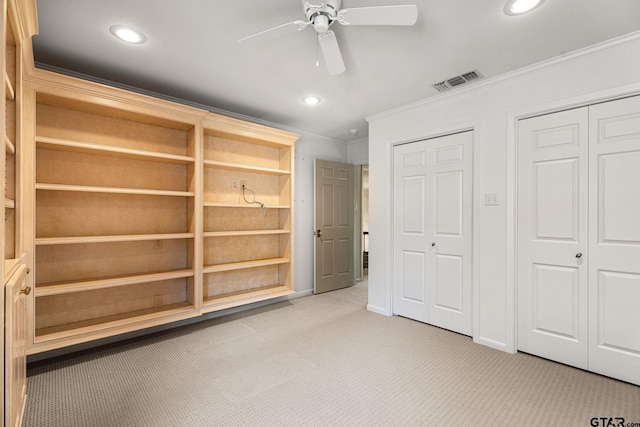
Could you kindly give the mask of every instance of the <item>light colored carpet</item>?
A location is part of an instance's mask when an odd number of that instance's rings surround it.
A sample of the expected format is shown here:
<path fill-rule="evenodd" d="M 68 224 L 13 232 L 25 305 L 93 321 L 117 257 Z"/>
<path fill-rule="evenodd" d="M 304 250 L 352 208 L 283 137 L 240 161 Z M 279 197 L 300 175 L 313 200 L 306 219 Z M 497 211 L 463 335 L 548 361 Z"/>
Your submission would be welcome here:
<path fill-rule="evenodd" d="M 235 425 L 272 426 L 324 425 L 329 426 L 589 426 L 593 417 L 624 417 L 626 423 L 640 423 L 640 387 L 621 382 L 524 354 L 511 355 L 472 343 L 470 338 L 403 318 L 382 316 L 366 311 L 366 281 L 349 289 L 280 303 L 135 340 L 30 364 L 28 371 L 28 395 L 24 426 L 96 427 L 101 426 L 219 426 Z"/>

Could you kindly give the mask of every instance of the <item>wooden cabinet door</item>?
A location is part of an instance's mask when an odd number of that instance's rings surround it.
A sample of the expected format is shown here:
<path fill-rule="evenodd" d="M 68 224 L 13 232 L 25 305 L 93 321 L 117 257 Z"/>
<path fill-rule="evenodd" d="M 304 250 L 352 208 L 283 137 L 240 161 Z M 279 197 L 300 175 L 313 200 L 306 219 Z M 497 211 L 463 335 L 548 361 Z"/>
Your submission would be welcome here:
<path fill-rule="evenodd" d="M 26 286 L 26 265 L 21 265 L 5 286 L 5 418 L 5 426 L 19 427 L 21 425 L 23 412 L 26 401 L 26 297 L 30 291 Z"/>

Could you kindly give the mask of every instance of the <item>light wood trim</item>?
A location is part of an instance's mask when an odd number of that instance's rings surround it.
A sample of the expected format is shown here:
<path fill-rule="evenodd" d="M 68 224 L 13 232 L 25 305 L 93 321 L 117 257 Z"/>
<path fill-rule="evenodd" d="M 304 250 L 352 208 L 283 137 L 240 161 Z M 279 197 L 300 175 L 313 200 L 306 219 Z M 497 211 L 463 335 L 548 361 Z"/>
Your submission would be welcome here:
<path fill-rule="evenodd" d="M 61 151 L 67 151 L 81 153 L 96 154 L 121 158 L 126 158 L 176 164 L 189 164 L 195 162 L 193 157 L 174 155 L 142 150 L 124 148 L 112 146 L 60 139 L 41 136 L 36 136 L 37 147 Z"/>
<path fill-rule="evenodd" d="M 244 172 L 265 174 L 274 175 L 289 175 L 292 173 L 287 170 L 249 166 L 241 164 L 229 163 L 210 160 L 206 160 L 203 162 L 205 167 L 210 167 L 227 170 L 239 171 Z"/>
<path fill-rule="evenodd" d="M 254 289 L 250 291 L 245 291 L 228 295 L 213 297 L 204 300 L 202 312 L 210 312 L 222 310 L 275 298 L 290 295 L 295 292 L 290 287 L 282 285 L 275 285 Z"/>
<path fill-rule="evenodd" d="M 9 76 L 6 70 L 5 71 L 4 75 L 5 83 L 5 95 L 6 99 L 11 101 L 16 99 L 15 98 L 15 89 L 14 89 Z"/>
<path fill-rule="evenodd" d="M 220 237 L 241 236 L 264 235 L 290 234 L 290 230 L 279 229 L 277 230 L 255 230 L 233 231 L 203 232 L 204 237 Z"/>
<path fill-rule="evenodd" d="M 74 337 L 81 334 L 87 333 L 91 333 L 90 340 L 96 339 L 95 333 L 102 330 L 138 323 L 145 321 L 154 320 L 173 315 L 189 313 L 193 312 L 193 305 L 186 303 L 178 303 L 170 305 L 156 307 L 109 316 L 40 329 L 36 331 L 36 343 L 47 341 Z"/>
<path fill-rule="evenodd" d="M 58 191 L 81 192 L 100 193 L 121 194 L 144 195 L 162 196 L 181 197 L 194 197 L 195 193 L 193 192 L 157 190 L 130 188 L 110 187 L 86 186 L 77 185 L 57 184 L 35 183 L 36 190 Z"/>
<path fill-rule="evenodd" d="M 107 278 L 103 279 L 78 281 L 72 282 L 53 284 L 41 284 L 36 286 L 35 297 L 40 297 L 99 289 L 117 287 L 165 280 L 185 278 L 194 276 L 194 271 L 189 269 L 184 270 L 180 270 L 145 274 Z"/>
<path fill-rule="evenodd" d="M 205 202 L 203 206 L 205 207 L 224 208 L 253 208 L 251 209 L 262 208 L 255 204 L 237 204 L 227 203 L 209 202 Z M 273 209 L 290 209 L 291 205 L 264 205 L 264 208 Z"/>
<path fill-rule="evenodd" d="M 4 270 L 5 278 L 4 282 L 6 283 L 11 277 L 15 271 L 15 270 L 21 263 L 21 258 L 10 258 L 12 259 L 8 259 L 4 260 Z"/>
<path fill-rule="evenodd" d="M 81 244 L 86 243 L 105 243 L 120 242 L 137 241 L 160 240 L 185 239 L 194 238 L 194 233 L 175 233 L 171 234 L 151 234 L 129 235 L 95 236 L 58 237 L 36 238 L 35 241 L 36 246 L 43 245 Z"/>
<path fill-rule="evenodd" d="M 221 115 L 214 113 L 208 113 L 202 120 L 205 135 L 211 135 L 248 142 L 261 145 L 276 147 L 291 147 L 300 136 L 297 134 L 293 133 Z"/>
<path fill-rule="evenodd" d="M 287 258 L 272 258 L 268 259 L 265 259 L 248 261 L 231 263 L 222 264 L 207 266 L 203 269 L 203 274 L 212 273 L 216 273 L 220 272 L 260 267 L 283 264 L 289 263 L 291 261 Z"/>
<path fill-rule="evenodd" d="M 15 200 L 10 199 L 5 197 L 4 201 L 4 205 L 5 209 L 15 209 Z"/>
<path fill-rule="evenodd" d="M 35 69 L 25 76 L 25 81 L 31 84 L 38 94 L 38 102 L 44 102 L 48 104 L 91 112 L 134 121 L 188 131 L 206 114 L 204 110 L 101 84 L 40 69 Z"/>
<path fill-rule="evenodd" d="M 16 32 L 20 40 L 30 38 L 38 33 L 39 30 L 38 25 L 36 0 L 8 0 L 8 13 L 11 18 Z M 16 41 L 17 44 L 20 41 Z"/>
<path fill-rule="evenodd" d="M 13 143 L 9 137 L 5 134 L 4 138 L 6 154 L 14 155 L 16 151 L 15 145 Z"/>

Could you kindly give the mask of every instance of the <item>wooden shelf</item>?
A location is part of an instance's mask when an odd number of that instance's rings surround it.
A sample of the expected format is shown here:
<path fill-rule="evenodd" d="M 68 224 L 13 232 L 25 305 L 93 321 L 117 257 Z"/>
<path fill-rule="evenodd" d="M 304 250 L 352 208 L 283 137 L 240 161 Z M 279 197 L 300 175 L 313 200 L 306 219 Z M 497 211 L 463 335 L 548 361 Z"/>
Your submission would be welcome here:
<path fill-rule="evenodd" d="M 204 300 L 203 305 L 203 311 L 208 312 L 216 311 L 235 307 L 279 297 L 290 295 L 295 292 L 290 287 L 282 285 L 273 285 L 235 293 L 212 297 Z"/>
<path fill-rule="evenodd" d="M 192 157 L 167 154 L 149 151 L 110 146 L 106 145 L 94 144 L 87 142 L 76 141 L 40 136 L 36 136 L 37 147 L 43 149 L 47 149 L 108 156 L 122 158 L 177 164 L 189 164 L 194 162 L 194 158 Z"/>
<path fill-rule="evenodd" d="M 210 202 L 206 202 L 202 205 L 205 207 L 232 208 L 262 208 L 255 204 L 238 204 L 226 203 Z M 264 205 L 264 208 L 273 209 L 289 209 L 292 207 L 289 205 Z"/>
<path fill-rule="evenodd" d="M 15 209 L 15 201 L 11 199 L 5 197 L 4 201 L 4 205 L 5 209 Z"/>
<path fill-rule="evenodd" d="M 74 338 L 82 334 L 95 334 L 101 330 L 122 327 L 137 323 L 143 323 L 172 316 L 176 316 L 180 318 L 188 318 L 199 314 L 194 309 L 193 305 L 184 302 L 175 304 L 156 307 L 124 313 L 56 326 L 38 329 L 35 332 L 35 343 L 39 343 L 59 339 Z"/>
<path fill-rule="evenodd" d="M 129 235 L 93 236 L 58 237 L 35 238 L 35 246 L 73 244 L 100 243 L 126 242 L 133 241 L 163 240 L 184 239 L 194 238 L 194 233 L 175 233 L 171 234 L 151 234 Z"/>
<path fill-rule="evenodd" d="M 12 84 L 9 76 L 7 72 L 5 71 L 4 77 L 5 83 L 5 96 L 7 100 L 15 100 L 15 90 Z"/>
<path fill-rule="evenodd" d="M 7 154 L 14 155 L 16 151 L 15 146 L 11 140 L 6 134 L 4 138 L 5 144 L 5 149 Z"/>
<path fill-rule="evenodd" d="M 89 280 L 61 283 L 55 283 L 36 285 L 35 298 L 39 297 L 100 289 L 130 285 L 167 280 L 191 277 L 195 276 L 192 269 L 180 270 L 136 275 L 115 277 L 93 280 Z"/>
<path fill-rule="evenodd" d="M 265 259 L 248 261 L 205 266 L 202 273 L 217 273 L 226 271 L 230 271 L 243 269 L 254 268 L 275 265 L 285 264 L 291 261 L 287 258 L 272 258 L 268 259 Z"/>
<path fill-rule="evenodd" d="M 36 183 L 36 190 L 58 191 L 79 192 L 99 193 L 120 194 L 143 195 L 161 196 L 180 197 L 194 197 L 195 193 L 193 192 L 180 191 L 158 190 L 131 188 L 110 187 L 88 186 L 76 185 L 58 184 Z"/>
<path fill-rule="evenodd" d="M 228 231 L 206 232 L 203 233 L 204 237 L 218 237 L 241 236 L 264 235 L 288 234 L 291 232 L 288 230 L 279 229 L 277 230 L 258 230 L 236 231 Z"/>
<path fill-rule="evenodd" d="M 205 167 L 217 168 L 219 169 L 237 171 L 243 172 L 264 174 L 273 175 L 289 175 L 292 173 L 290 171 L 281 169 L 267 168 L 240 164 L 221 162 L 209 160 L 206 160 L 203 162 Z"/>

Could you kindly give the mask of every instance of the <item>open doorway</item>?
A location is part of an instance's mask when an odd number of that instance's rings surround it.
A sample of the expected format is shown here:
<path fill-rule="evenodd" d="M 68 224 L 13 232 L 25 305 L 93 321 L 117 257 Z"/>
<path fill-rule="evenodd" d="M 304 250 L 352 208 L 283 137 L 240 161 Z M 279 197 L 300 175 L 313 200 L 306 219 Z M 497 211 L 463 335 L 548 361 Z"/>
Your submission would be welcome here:
<path fill-rule="evenodd" d="M 366 280 L 368 276 L 369 235 L 369 165 L 355 165 L 356 182 L 355 199 L 356 203 L 355 216 L 355 234 L 354 238 L 355 244 L 356 281 Z"/>

